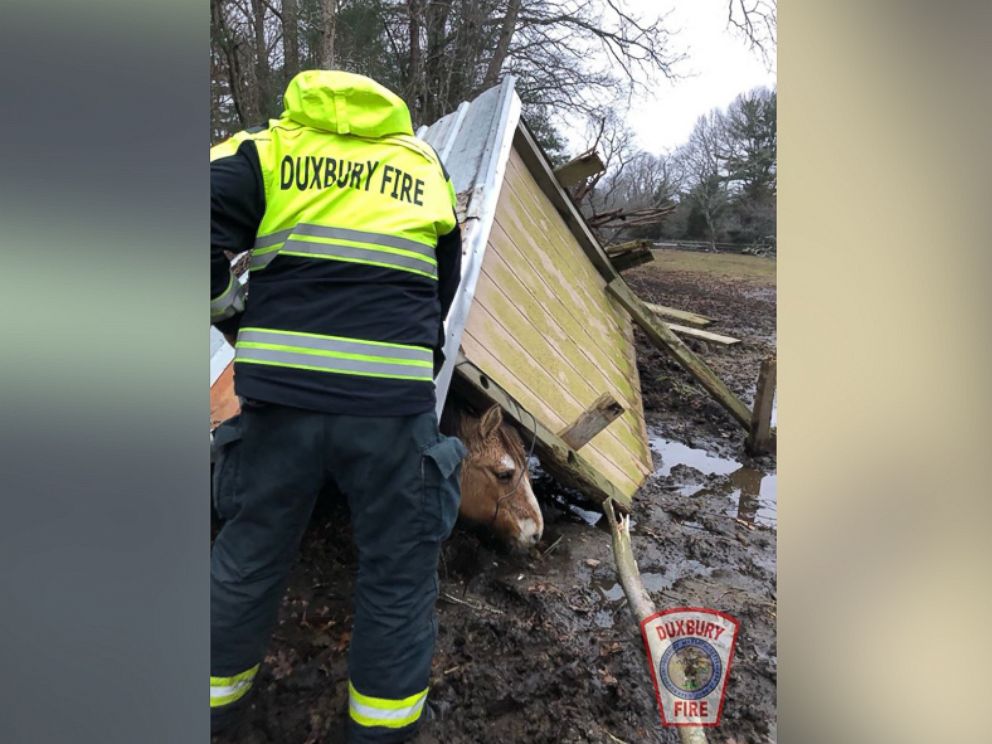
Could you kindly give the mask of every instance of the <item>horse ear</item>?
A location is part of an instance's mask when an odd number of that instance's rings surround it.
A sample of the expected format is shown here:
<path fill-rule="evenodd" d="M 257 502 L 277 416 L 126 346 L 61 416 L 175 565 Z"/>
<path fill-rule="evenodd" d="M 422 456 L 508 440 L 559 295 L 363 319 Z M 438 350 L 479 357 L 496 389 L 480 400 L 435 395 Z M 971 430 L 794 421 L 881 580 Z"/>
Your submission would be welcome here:
<path fill-rule="evenodd" d="M 483 440 L 489 439 L 498 429 L 503 424 L 502 411 L 499 405 L 494 405 L 484 413 L 480 422 L 480 433 Z"/>

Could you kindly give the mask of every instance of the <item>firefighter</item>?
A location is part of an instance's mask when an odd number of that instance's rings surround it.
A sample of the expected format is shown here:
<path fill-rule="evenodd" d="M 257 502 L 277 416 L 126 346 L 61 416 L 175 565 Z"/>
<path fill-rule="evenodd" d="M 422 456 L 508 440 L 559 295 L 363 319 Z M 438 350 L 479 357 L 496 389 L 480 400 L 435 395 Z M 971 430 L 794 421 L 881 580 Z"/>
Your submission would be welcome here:
<path fill-rule="evenodd" d="M 442 361 L 443 322 L 459 282 L 461 249 L 452 184 L 434 150 L 413 135 L 409 110 L 398 96 L 369 78 L 340 71 L 312 70 L 299 73 L 287 86 L 282 116 L 263 127 L 240 132 L 211 150 L 211 322 L 235 344 L 235 388 L 242 404 L 240 449 L 235 467 L 233 499 L 211 553 L 211 720 L 214 731 L 227 728 L 244 708 L 268 644 L 286 581 L 318 494 L 327 484 L 342 492 L 348 500 L 358 557 L 352 637 L 349 652 L 349 742 L 398 742 L 411 740 L 423 720 L 436 632 L 437 567 L 441 542 L 449 536 L 458 512 L 460 463 L 466 452 L 460 440 L 439 433 L 433 379 Z M 250 294 L 247 298 L 225 255 L 250 250 Z"/>

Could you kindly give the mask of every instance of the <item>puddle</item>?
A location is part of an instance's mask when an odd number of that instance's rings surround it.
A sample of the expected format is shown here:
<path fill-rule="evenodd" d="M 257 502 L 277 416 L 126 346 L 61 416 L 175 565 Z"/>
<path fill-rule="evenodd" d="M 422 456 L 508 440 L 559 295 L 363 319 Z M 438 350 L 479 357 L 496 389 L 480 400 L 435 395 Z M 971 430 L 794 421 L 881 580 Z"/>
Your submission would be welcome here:
<path fill-rule="evenodd" d="M 656 474 L 662 476 L 670 476 L 672 468 L 678 465 L 686 465 L 700 471 L 706 475 L 728 475 L 741 467 L 740 463 L 730 459 L 717 457 L 709 454 L 705 450 L 692 448 L 682 443 L 664 439 L 659 437 L 651 437 L 650 442 L 651 448 L 660 454 L 662 463 Z"/>
<path fill-rule="evenodd" d="M 640 572 L 642 583 L 649 594 L 661 592 L 668 590 L 679 580 L 688 576 L 707 576 L 711 575 L 711 569 L 694 559 L 687 559 L 678 563 L 667 572 L 645 570 Z M 601 578 L 593 577 L 590 582 L 602 595 L 606 602 L 615 603 L 624 599 L 623 586 L 612 577 Z"/>
<path fill-rule="evenodd" d="M 749 468 L 741 468 L 730 476 L 729 480 L 734 487 L 730 494 L 734 504 L 727 510 L 727 514 L 750 524 L 777 525 L 777 474 L 763 472 Z"/>
<path fill-rule="evenodd" d="M 749 524 L 775 527 L 777 523 L 777 474 L 743 466 L 735 460 L 714 456 L 701 449 L 691 448 L 684 444 L 659 437 L 651 437 L 651 448 L 661 455 L 661 467 L 656 471 L 659 476 L 670 476 L 673 468 L 683 464 L 699 471 L 705 475 L 727 476 L 727 480 L 719 483 L 691 483 L 678 486 L 679 495 L 704 499 L 711 495 L 730 497 L 732 503 L 724 512 Z M 686 525 L 696 527 L 695 523 Z"/>

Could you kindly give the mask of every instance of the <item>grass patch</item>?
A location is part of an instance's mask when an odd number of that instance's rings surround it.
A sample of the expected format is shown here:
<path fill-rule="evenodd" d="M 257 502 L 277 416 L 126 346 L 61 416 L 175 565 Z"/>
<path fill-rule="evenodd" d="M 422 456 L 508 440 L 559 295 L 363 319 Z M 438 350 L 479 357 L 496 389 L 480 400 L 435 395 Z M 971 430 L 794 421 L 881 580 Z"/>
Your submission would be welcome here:
<path fill-rule="evenodd" d="M 677 271 L 743 279 L 763 284 L 776 284 L 776 262 L 774 258 L 728 253 L 714 253 L 673 249 L 653 249 L 654 261 L 638 267 L 635 272 Z"/>

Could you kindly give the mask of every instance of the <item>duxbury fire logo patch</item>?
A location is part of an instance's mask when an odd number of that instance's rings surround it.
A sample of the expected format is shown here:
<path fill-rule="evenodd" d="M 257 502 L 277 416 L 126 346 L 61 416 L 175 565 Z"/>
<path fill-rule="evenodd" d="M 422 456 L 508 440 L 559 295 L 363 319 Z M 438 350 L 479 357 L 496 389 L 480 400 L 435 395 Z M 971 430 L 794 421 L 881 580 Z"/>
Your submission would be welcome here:
<path fill-rule="evenodd" d="M 716 726 L 720 721 L 730 669 L 739 630 L 739 621 L 730 615 L 706 608 L 682 607 L 655 613 L 641 622 L 641 629 L 651 670 L 662 726 Z"/>

